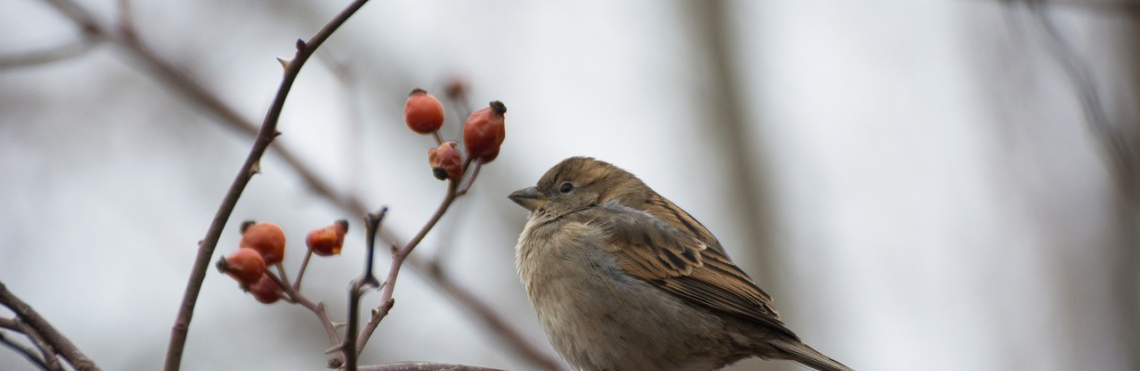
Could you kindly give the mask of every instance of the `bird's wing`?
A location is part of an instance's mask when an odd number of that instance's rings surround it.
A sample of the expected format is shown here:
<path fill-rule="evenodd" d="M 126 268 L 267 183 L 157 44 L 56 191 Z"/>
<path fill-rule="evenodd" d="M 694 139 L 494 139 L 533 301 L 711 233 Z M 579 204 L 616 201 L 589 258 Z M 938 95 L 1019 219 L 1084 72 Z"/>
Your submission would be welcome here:
<path fill-rule="evenodd" d="M 650 209 L 649 213 L 614 203 L 595 207 L 581 214 L 587 223 L 598 225 L 606 230 L 610 240 L 604 247 L 628 274 L 690 302 L 766 326 L 795 338 L 794 334 L 786 328 L 770 305 L 771 298 L 752 282 L 751 278 L 732 263 L 718 243 L 706 229 L 681 210 L 664 200 L 664 207 L 676 209 L 675 211 Z M 690 222 L 670 221 L 669 216 L 679 218 L 688 217 Z"/>

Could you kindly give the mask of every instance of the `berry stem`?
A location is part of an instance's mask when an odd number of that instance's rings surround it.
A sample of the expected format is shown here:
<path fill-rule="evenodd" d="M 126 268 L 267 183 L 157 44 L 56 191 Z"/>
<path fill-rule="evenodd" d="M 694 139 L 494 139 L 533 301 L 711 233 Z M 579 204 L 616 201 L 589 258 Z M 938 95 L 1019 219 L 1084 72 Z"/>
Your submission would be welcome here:
<path fill-rule="evenodd" d="M 293 284 L 293 290 L 299 292 L 300 292 L 300 288 L 303 277 L 309 263 L 313 254 L 312 250 L 308 250 L 304 259 L 299 269 L 296 281 Z"/>
<path fill-rule="evenodd" d="M 457 192 L 457 196 L 461 196 L 466 194 L 470 189 L 474 183 L 480 171 L 482 165 L 482 161 L 474 160 L 474 168 L 471 172 L 471 175 L 464 184 Z M 469 158 L 464 168 L 466 169 L 468 165 L 473 161 Z"/>
<path fill-rule="evenodd" d="M 292 286 L 287 276 L 282 263 L 278 262 L 280 263 L 275 264 L 277 270 L 280 275 L 280 277 L 285 286 Z"/>

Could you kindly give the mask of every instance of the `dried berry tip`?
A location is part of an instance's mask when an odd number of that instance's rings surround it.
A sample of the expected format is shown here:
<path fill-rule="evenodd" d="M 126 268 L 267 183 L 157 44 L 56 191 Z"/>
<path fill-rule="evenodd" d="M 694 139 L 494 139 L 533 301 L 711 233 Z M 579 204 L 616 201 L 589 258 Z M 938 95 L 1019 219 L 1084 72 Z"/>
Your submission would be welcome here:
<path fill-rule="evenodd" d="M 506 113 L 507 109 L 505 105 L 501 101 L 495 100 L 496 101 L 491 101 L 489 104 L 492 109 L 496 112 L 501 115 Z"/>
<path fill-rule="evenodd" d="M 427 91 L 421 88 L 414 88 L 409 94 L 409 96 L 412 96 L 421 93 L 427 93 Z"/>
<path fill-rule="evenodd" d="M 342 231 L 347 232 L 349 229 L 349 223 L 346 219 L 343 219 L 335 221 L 335 224 L 339 225 L 344 230 Z"/>
<path fill-rule="evenodd" d="M 240 231 L 241 233 L 245 233 L 248 228 L 256 224 L 256 220 L 246 220 L 245 222 L 244 220 L 240 226 Z"/>
<path fill-rule="evenodd" d="M 228 269 L 228 265 L 225 257 L 224 256 L 219 258 L 216 264 L 216 268 L 222 273 L 227 273 Z"/>
<path fill-rule="evenodd" d="M 445 180 L 449 177 L 448 176 L 447 170 L 446 170 L 441 167 L 432 168 L 433 174 L 438 180 Z"/>

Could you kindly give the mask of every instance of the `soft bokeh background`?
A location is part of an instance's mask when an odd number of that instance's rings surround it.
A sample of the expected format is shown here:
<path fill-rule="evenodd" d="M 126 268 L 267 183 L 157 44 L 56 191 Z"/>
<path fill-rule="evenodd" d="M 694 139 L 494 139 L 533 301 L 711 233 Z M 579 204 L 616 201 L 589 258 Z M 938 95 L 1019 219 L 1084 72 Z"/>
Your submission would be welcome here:
<path fill-rule="evenodd" d="M 813 346 L 859 370 L 1138 370 L 1137 191 L 1135 148 L 1140 141 L 1140 27 L 1135 2 L 1070 0 L 1039 7 L 997 0 L 575 1 L 376 1 L 354 16 L 303 72 L 284 111 L 281 141 L 344 194 L 356 193 L 369 207 L 391 206 L 388 226 L 408 236 L 429 216 L 445 187 L 431 177 L 423 156 L 433 141 L 406 131 L 400 115 L 405 94 L 415 86 L 439 92 L 456 75 L 469 82 L 473 104 L 500 99 L 508 105 L 508 139 L 498 160 L 486 167 L 472 193 L 458 203 L 415 254 L 442 256 L 446 270 L 544 348 L 549 349 L 514 273 L 513 246 L 526 214 L 504 195 L 533 183 L 549 166 L 570 155 L 591 155 L 634 172 L 712 229 L 739 263 L 772 294 L 787 323 Z M 16 57 L 76 41 L 77 28 L 43 0 L 4 0 L 0 7 L 0 172 L 0 280 L 42 313 L 107 370 L 158 370 L 196 247 L 251 141 L 165 82 L 121 47 L 99 42 L 79 55 L 50 63 L 12 65 Z M 257 123 L 265 112 L 282 72 L 274 57 L 290 57 L 297 37 L 308 37 L 347 1 L 262 0 L 132 1 L 134 21 L 143 40 Z M 297 306 L 257 304 L 231 280 L 210 270 L 191 328 L 184 369 L 322 369 L 328 345 L 313 315 Z M 448 296 L 409 269 L 397 285 L 395 306 L 364 354 L 364 363 L 428 360 L 533 370 Z M 288 230 L 290 269 L 298 267 L 307 230 L 351 215 L 312 193 L 272 150 L 239 203 L 218 249 L 224 254 L 235 249 L 241 219 L 274 220 Z M 364 240 L 357 222 L 344 256 L 314 262 L 306 278 L 305 291 L 328 304 L 335 318 L 344 318 L 347 282 L 361 269 Z M 117 15 L 114 0 L 80 1 L 108 25 Z M 1110 124 L 1131 152 L 1110 151 L 1096 124 Z M 7 349 L 0 349 L 0 370 L 33 370 L 33 366 Z M 796 370 L 790 363 L 749 360 L 731 370 Z"/>

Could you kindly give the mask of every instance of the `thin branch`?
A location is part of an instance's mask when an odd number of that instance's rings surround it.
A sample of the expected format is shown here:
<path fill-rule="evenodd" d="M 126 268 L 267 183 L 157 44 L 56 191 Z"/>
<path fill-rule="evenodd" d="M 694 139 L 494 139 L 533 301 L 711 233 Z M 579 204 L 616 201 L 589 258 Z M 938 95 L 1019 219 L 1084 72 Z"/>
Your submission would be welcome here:
<path fill-rule="evenodd" d="M 0 343 L 10 348 L 15 352 L 20 354 L 29 360 L 29 361 L 45 371 L 59 371 L 50 367 L 45 360 L 40 358 L 32 348 L 17 343 L 7 338 L 3 332 L 0 332 Z"/>
<path fill-rule="evenodd" d="M 22 321 L 16 320 L 13 318 L 0 318 L 0 328 L 6 329 L 24 334 L 27 339 L 32 341 L 36 348 L 39 348 L 42 356 L 42 360 L 47 364 L 49 369 L 63 371 L 63 368 L 60 368 L 58 358 L 56 355 L 56 350 L 51 348 L 47 341 L 43 341 L 39 333 L 36 333 L 32 326 L 28 325 Z"/>
<path fill-rule="evenodd" d="M 12 310 L 18 317 L 20 321 L 26 324 L 32 329 L 39 334 L 40 338 L 56 350 L 76 369 L 82 371 L 96 371 L 101 370 L 96 364 L 79 350 L 71 341 L 56 330 L 47 320 L 42 317 L 30 306 L 11 293 L 4 284 L 0 281 L 0 303 Z"/>
<path fill-rule="evenodd" d="M 389 208 L 384 207 L 377 213 L 367 213 L 365 222 L 367 245 L 367 259 L 364 271 L 360 277 L 352 282 L 349 295 L 349 312 L 347 320 L 348 326 L 342 348 L 346 361 L 345 366 L 347 371 L 357 371 L 357 359 L 359 351 L 356 345 L 359 320 L 359 303 L 366 287 L 376 287 L 380 285 L 373 273 L 373 262 L 375 249 L 376 235 Z M 386 284 L 389 288 L 394 286 Z"/>
<path fill-rule="evenodd" d="M 33 342 L 40 351 L 42 358 L 50 369 L 58 371 L 62 371 L 64 370 L 58 359 L 58 354 L 53 347 L 49 344 L 32 328 L 26 323 L 22 321 L 16 321 L 16 325 L 18 326 L 20 332 L 24 333 L 27 338 Z"/>
<path fill-rule="evenodd" d="M 266 273 L 283 291 L 291 302 L 301 305 L 316 314 L 324 329 L 331 345 L 336 346 L 340 345 L 341 341 L 336 330 L 336 326 L 328 315 L 323 303 L 315 302 L 300 292 L 293 290 L 285 281 L 268 271 Z M 338 359 L 343 365 L 343 357 L 338 355 Z"/>
<path fill-rule="evenodd" d="M 457 192 L 457 196 L 462 196 L 468 193 L 468 192 L 474 183 L 479 173 L 482 166 L 483 161 L 473 161 L 468 157 L 467 163 L 463 165 L 465 170 L 473 162 L 475 167 L 471 171 L 471 175 L 464 184 Z"/>
<path fill-rule="evenodd" d="M 453 364 L 422 362 L 407 362 L 400 363 L 381 365 L 361 366 L 357 371 L 506 371 L 500 369 L 475 366 Z"/>
<path fill-rule="evenodd" d="M 293 284 L 293 290 L 299 292 L 302 280 L 312 257 L 313 253 L 310 248 L 306 253 L 305 257 L 299 269 L 297 279 Z"/>
<path fill-rule="evenodd" d="M 372 316 L 361 332 L 357 340 L 357 352 L 360 353 L 379 324 L 391 309 L 394 304 L 393 294 L 397 277 L 404 262 L 409 255 L 441 218 L 457 197 L 458 180 L 450 180 L 444 199 L 430 219 L 420 230 L 417 234 L 402 247 L 394 250 L 388 275 L 384 283 L 383 291 L 380 301 L 380 305 L 373 311 Z"/>
<path fill-rule="evenodd" d="M 5 69 L 38 65 L 60 61 L 77 57 L 82 55 L 93 48 L 95 44 L 95 40 L 90 35 L 85 33 L 81 38 L 64 44 L 38 50 L 16 53 L 9 55 L 0 56 L 0 69 Z"/>
<path fill-rule="evenodd" d="M 260 159 L 278 134 L 277 125 L 287 97 L 301 69 L 312 54 L 326 39 L 369 0 L 356 0 L 334 18 L 307 41 L 297 40 L 297 51 L 293 60 L 286 64 L 285 73 L 275 98 L 255 139 L 249 154 L 236 176 L 221 204 L 200 246 L 175 323 L 172 329 L 164 370 L 169 371 L 179 371 L 184 347 L 197 298 L 221 233 L 245 187 L 253 176 L 259 171 Z"/>
<path fill-rule="evenodd" d="M 1129 177 L 1137 173 L 1136 154 L 1135 150 L 1121 133 L 1121 128 L 1112 124 L 1100 99 L 1096 84 L 1087 65 L 1060 32 L 1043 3 L 1030 0 L 1027 5 L 1034 15 L 1046 37 L 1047 47 L 1073 85 L 1081 102 L 1090 131 L 1099 141 L 1117 171 L 1117 181 L 1127 188 L 1133 186 L 1136 180 Z"/>

